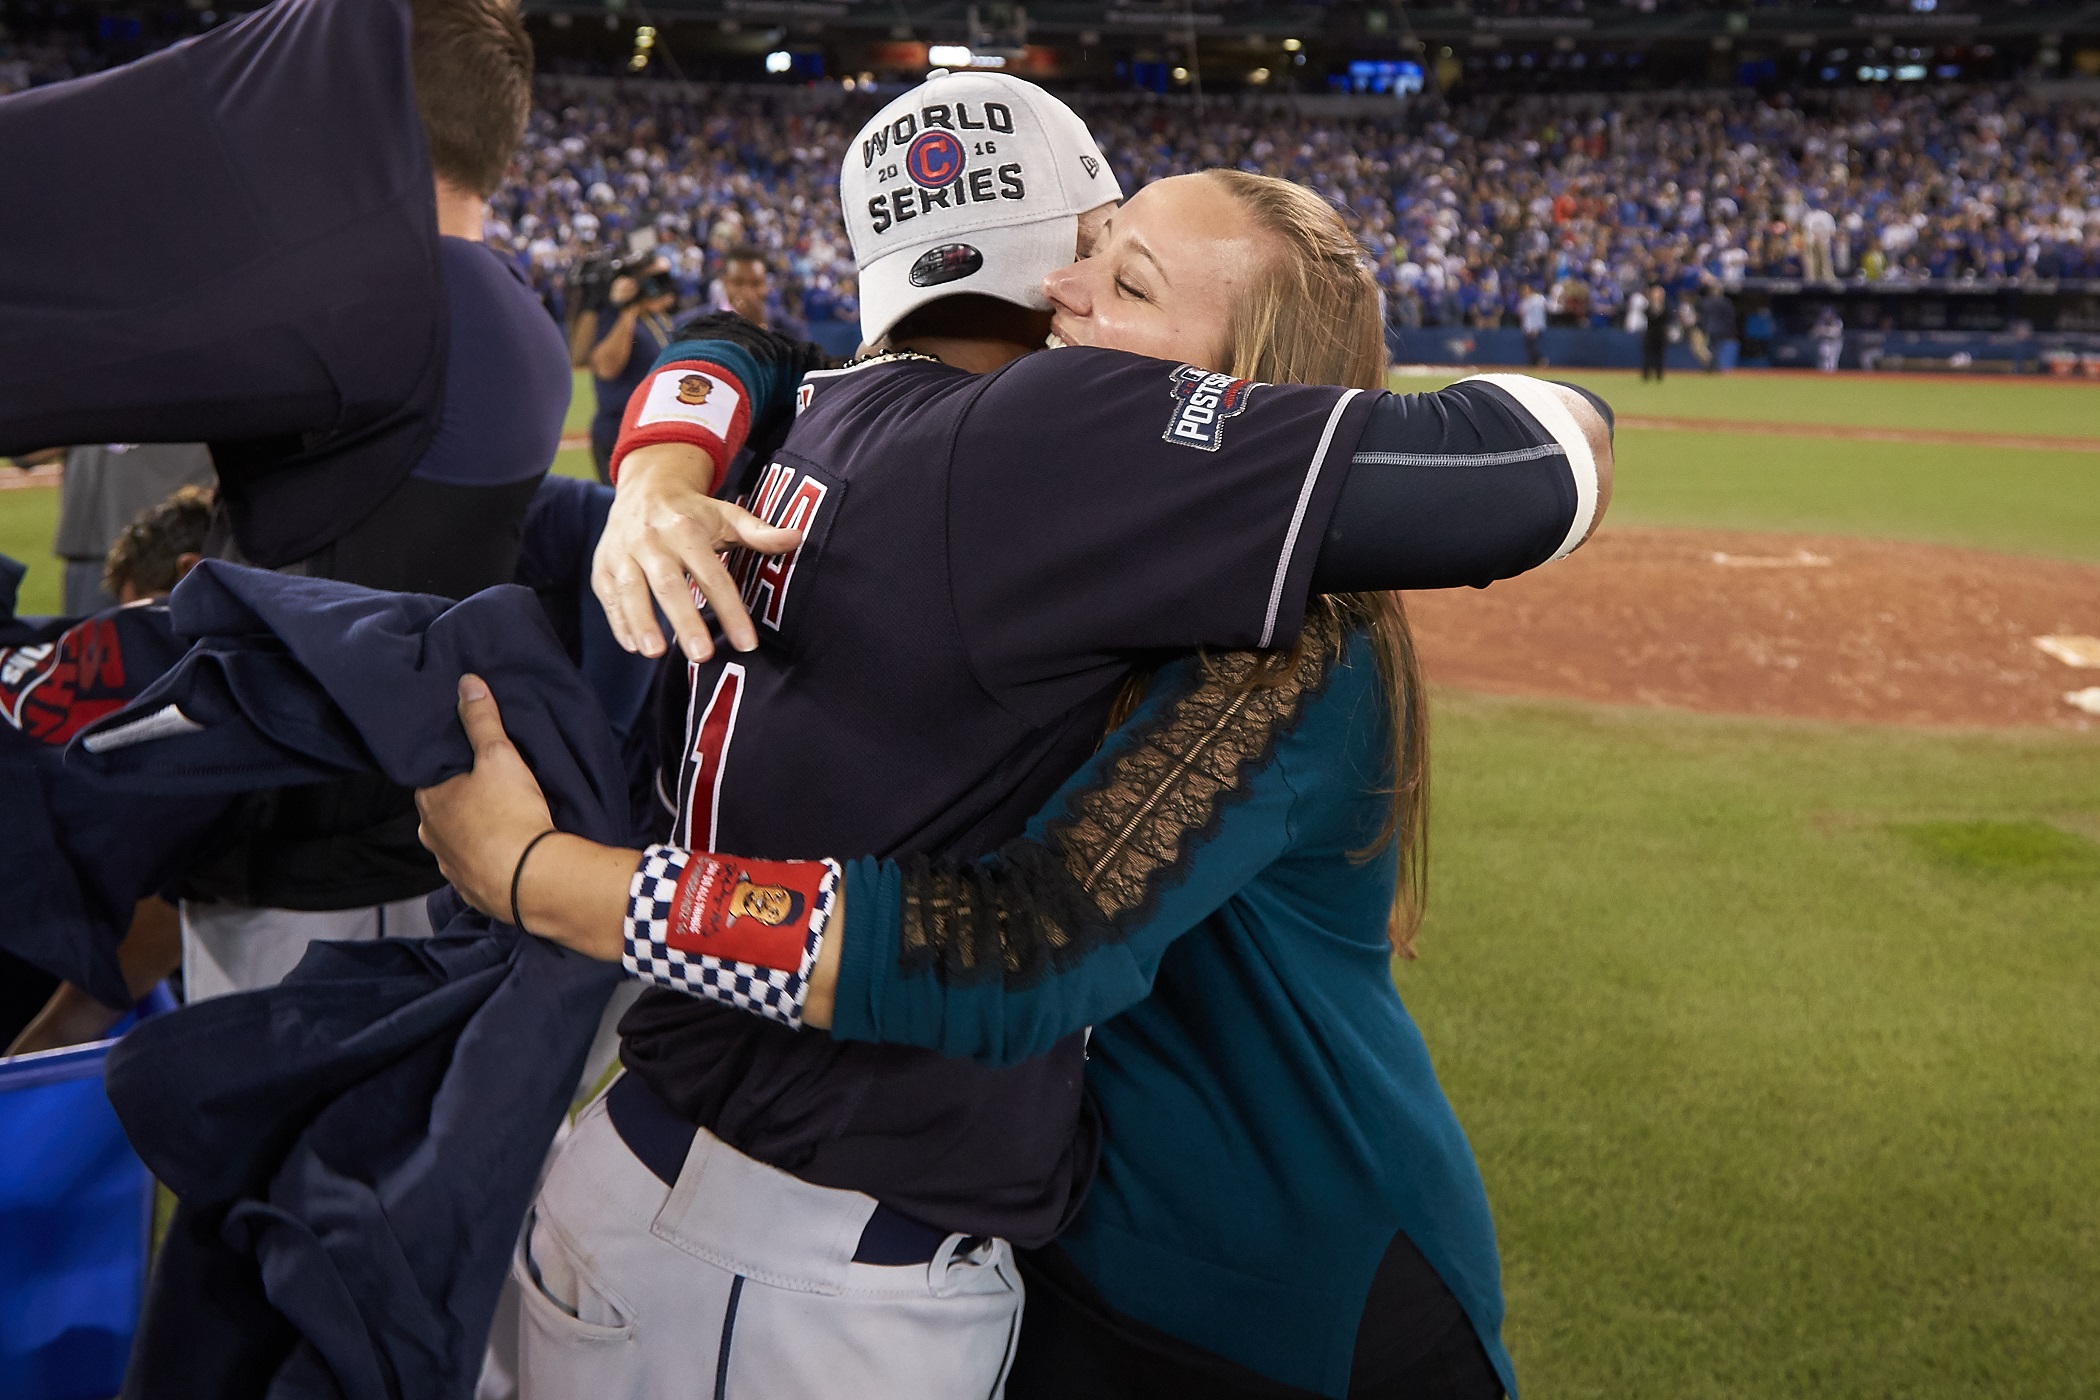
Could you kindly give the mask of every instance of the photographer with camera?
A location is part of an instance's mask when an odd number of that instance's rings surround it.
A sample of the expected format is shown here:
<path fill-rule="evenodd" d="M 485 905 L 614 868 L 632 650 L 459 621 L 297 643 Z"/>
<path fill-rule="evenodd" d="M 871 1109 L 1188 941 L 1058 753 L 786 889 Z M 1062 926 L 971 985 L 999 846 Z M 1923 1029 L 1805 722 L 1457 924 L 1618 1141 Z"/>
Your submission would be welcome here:
<path fill-rule="evenodd" d="M 592 456 L 599 480 L 610 484 L 610 460 L 627 402 L 671 339 L 670 313 L 677 303 L 677 291 L 668 260 L 651 250 L 608 262 L 595 262 L 579 279 L 583 309 L 572 329 L 571 350 L 577 368 L 588 366 L 595 378 L 597 408 L 590 430 Z M 612 273 L 600 300 L 590 294 L 606 271 Z M 587 339 L 589 350 L 576 354 Z"/>

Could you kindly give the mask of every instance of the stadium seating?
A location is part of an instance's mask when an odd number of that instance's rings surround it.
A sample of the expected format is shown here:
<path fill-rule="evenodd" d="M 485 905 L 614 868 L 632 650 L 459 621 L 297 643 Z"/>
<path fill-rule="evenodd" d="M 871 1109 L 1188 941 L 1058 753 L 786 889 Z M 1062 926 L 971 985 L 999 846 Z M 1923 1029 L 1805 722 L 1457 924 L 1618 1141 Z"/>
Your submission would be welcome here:
<path fill-rule="evenodd" d="M 1348 210 L 1379 270 L 1395 327 L 1513 326 L 1517 301 L 1531 285 L 1549 293 L 1556 325 L 1618 326 L 1632 292 L 1657 282 L 1691 292 L 1709 275 L 1733 289 L 1775 279 L 1894 285 L 2100 280 L 2100 105 L 1989 87 L 1857 90 L 1766 100 L 1748 91 L 1653 96 L 1610 106 L 1588 97 L 1479 97 L 1449 107 L 1430 99 L 1384 118 L 1337 118 L 1262 106 L 1098 99 L 1080 104 L 1129 187 L 1206 165 L 1235 165 L 1303 181 Z M 844 144 L 869 103 L 792 104 L 746 92 L 687 93 L 632 85 L 610 100 L 544 89 L 514 180 L 492 203 L 493 233 L 556 305 L 569 268 L 627 232 L 650 227 L 663 239 L 688 298 L 703 296 L 710 271 L 702 251 L 752 241 L 777 255 L 789 310 L 813 322 L 854 319 L 854 281 L 833 187 Z"/>

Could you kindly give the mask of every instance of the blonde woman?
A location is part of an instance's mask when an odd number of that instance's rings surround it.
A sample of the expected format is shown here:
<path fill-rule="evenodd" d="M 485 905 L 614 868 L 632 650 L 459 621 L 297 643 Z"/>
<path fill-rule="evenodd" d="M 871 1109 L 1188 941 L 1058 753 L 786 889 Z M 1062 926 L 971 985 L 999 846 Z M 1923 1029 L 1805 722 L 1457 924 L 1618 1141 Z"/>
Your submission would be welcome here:
<path fill-rule="evenodd" d="M 1394 544 L 1439 497 L 1468 501 L 1496 471 L 1543 463 L 1567 502 L 1524 568 L 1575 546 L 1609 496 L 1610 451 L 1604 418 L 1578 393 L 1524 380 L 1475 381 L 1432 396 L 1383 396 L 1376 288 L 1336 216 L 1302 189 L 1234 171 L 1149 186 L 1107 221 L 1094 254 L 1046 283 L 1058 340 L 1045 363 L 1128 365 L 1108 348 L 1179 360 L 1190 368 L 1160 382 L 1210 386 L 1202 429 L 1244 412 L 1227 432 L 1252 431 L 1262 396 L 1293 382 L 1349 385 L 1374 394 L 1370 426 L 1349 432 L 1349 474 L 1309 575 L 1314 598 L 1292 647 L 1173 660 L 1147 678 L 1131 653 L 1101 696 L 1127 719 L 1019 834 L 982 859 L 862 858 L 844 864 L 760 861 L 655 846 L 638 857 L 555 832 L 480 683 L 464 684 L 462 714 L 477 749 L 476 771 L 422 795 L 427 840 L 467 899 L 594 956 L 702 967 L 709 940 L 728 940 L 760 960 L 778 925 L 709 915 L 747 883 L 809 888 L 830 914 L 785 982 L 745 965 L 738 1001 L 691 980 L 690 994 L 776 1015 L 750 988 L 770 986 L 822 1040 L 918 1046 L 993 1066 L 1036 1064 L 1091 1025 L 1087 1112 L 1069 1125 L 1078 1151 L 1100 1136 L 1100 1170 L 1056 1244 L 1030 1254 L 1025 1333 L 1008 1391 L 1016 1395 L 1493 1395 L 1510 1386 L 1493 1231 L 1477 1169 L 1390 977 L 1389 957 L 1410 947 L 1423 887 L 1425 726 L 1404 616 L 1383 588 L 1426 576 L 1395 563 Z M 628 1075 L 609 1114 L 638 1155 L 649 1150 L 647 1075 Z M 1450 583 L 1478 576 L 1463 536 L 1486 522 L 1448 509 L 1444 564 Z M 634 891 L 664 887 L 663 920 L 637 917 Z M 1193 474 L 1223 469 L 1201 450 L 1171 460 Z M 898 679 L 871 671 L 860 683 L 875 696 Z M 765 662 L 765 633 L 732 666 Z M 696 706 L 722 690 L 697 669 Z M 824 568 L 837 569 L 839 518 Z"/>

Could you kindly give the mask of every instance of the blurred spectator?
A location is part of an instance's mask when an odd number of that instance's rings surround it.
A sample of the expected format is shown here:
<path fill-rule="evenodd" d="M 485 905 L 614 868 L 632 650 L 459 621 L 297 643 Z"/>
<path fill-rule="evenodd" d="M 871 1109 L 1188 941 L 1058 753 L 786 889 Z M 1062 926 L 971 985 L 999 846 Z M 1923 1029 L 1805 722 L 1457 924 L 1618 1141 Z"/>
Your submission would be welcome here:
<path fill-rule="evenodd" d="M 1735 367 L 1738 349 L 1737 318 L 1734 303 L 1722 290 L 1718 280 L 1709 278 L 1698 308 L 1699 321 L 1707 352 L 1702 365 L 1709 373 L 1730 370 Z"/>
<path fill-rule="evenodd" d="M 1770 362 L 1771 342 L 1776 332 L 1775 320 L 1768 306 L 1761 305 L 1752 309 L 1742 319 L 1742 362 L 1748 365 L 1768 366 Z"/>
<path fill-rule="evenodd" d="M 769 302 L 774 290 L 772 277 L 763 252 L 746 243 L 730 250 L 723 260 L 723 272 L 716 285 L 720 306 L 760 326 L 767 326 L 770 322 Z"/>
<path fill-rule="evenodd" d="M 1629 333 L 1640 335 L 1645 333 L 1649 319 L 1649 300 L 1646 290 L 1635 290 L 1628 296 L 1622 328 Z"/>
<path fill-rule="evenodd" d="M 1519 304 L 1519 317 L 1528 363 L 1536 368 L 1543 360 L 1540 342 L 1548 321 L 1548 299 L 1534 286 L 1527 288 Z"/>
<path fill-rule="evenodd" d="M 120 531 L 101 566 L 100 587 L 125 606 L 165 596 L 201 557 L 213 505 L 212 492 L 202 486 L 184 485 L 162 502 L 148 507 Z M 158 897 L 139 900 L 118 954 L 127 988 L 135 999 L 175 972 L 183 956 L 177 908 Z M 11 1056 L 97 1040 L 119 1021 L 122 1011 L 99 1004 L 72 983 L 60 983 L 43 1008 L 4 1051 Z"/>
<path fill-rule="evenodd" d="M 1818 312 L 1810 333 L 1815 342 L 1819 371 L 1832 374 L 1838 368 L 1844 344 L 1844 324 L 1835 306 L 1825 306 Z"/>
<path fill-rule="evenodd" d="M 590 427 L 591 450 L 599 481 L 610 484 L 610 460 L 627 402 L 671 339 L 671 312 L 679 299 L 668 258 L 657 256 L 635 273 L 623 273 L 612 280 L 607 302 L 585 322 L 592 327 L 590 345 L 584 361 L 594 376 L 597 408 Z"/>
<path fill-rule="evenodd" d="M 135 520 L 183 486 L 208 486 L 216 480 L 210 454 L 202 444 L 118 444 L 75 446 L 66 451 L 53 552 L 64 561 L 63 610 L 66 616 L 83 617 L 125 601 L 105 585 L 105 565 L 112 546 Z"/>
<path fill-rule="evenodd" d="M 1828 210 L 1817 208 L 1808 211 L 1801 220 L 1805 236 L 1806 256 L 1804 275 L 1809 281 L 1824 282 L 1837 281 L 1838 275 L 1835 248 L 1837 221 Z"/>
<path fill-rule="evenodd" d="M 119 534 L 106 555 L 101 581 L 102 589 L 122 606 L 167 595 L 202 557 L 214 507 L 213 490 L 203 485 L 185 485 L 172 492 L 167 499 L 141 513 Z"/>
<path fill-rule="evenodd" d="M 1703 364 L 1704 333 L 1700 323 L 1696 299 L 1686 294 L 1675 302 L 1669 320 L 1668 338 L 1670 343 L 1684 343 Z"/>
<path fill-rule="evenodd" d="M 1671 334 L 1669 308 L 1665 289 L 1658 283 L 1650 287 L 1646 294 L 1646 323 L 1643 329 L 1641 377 L 1644 382 L 1652 376 L 1657 383 L 1663 382 L 1667 349 Z"/>
<path fill-rule="evenodd" d="M 798 339 L 807 338 L 807 322 L 786 305 L 787 290 L 776 283 L 766 254 L 754 245 L 744 244 L 730 249 L 723 259 L 723 271 L 715 286 L 717 304 L 758 325 L 771 328 Z"/>

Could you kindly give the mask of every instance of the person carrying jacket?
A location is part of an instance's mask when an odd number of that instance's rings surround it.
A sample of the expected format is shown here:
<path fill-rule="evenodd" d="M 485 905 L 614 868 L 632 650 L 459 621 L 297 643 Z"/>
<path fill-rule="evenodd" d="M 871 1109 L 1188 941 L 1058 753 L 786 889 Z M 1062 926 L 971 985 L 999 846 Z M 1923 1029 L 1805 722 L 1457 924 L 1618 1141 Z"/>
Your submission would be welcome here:
<path fill-rule="evenodd" d="M 461 597 L 512 578 L 525 508 L 556 452 L 570 387 L 561 338 L 528 286 L 481 242 L 485 197 L 499 185 L 530 108 L 531 45 L 510 0 L 286 0 L 120 69 L 0 99 L 0 150 L 76 211 L 63 231 L 12 220 L 0 240 L 0 442 L 82 440 L 81 429 L 138 442 L 203 441 L 209 445 L 221 505 L 204 552 L 214 557 L 382 588 Z M 179 878 L 187 993 L 205 997 L 280 978 L 315 939 L 428 933 L 422 901 L 443 882 L 419 845 L 408 791 L 373 774 L 240 797 L 211 848 Z M 129 216 L 143 197 L 157 209 L 147 247 Z"/>

